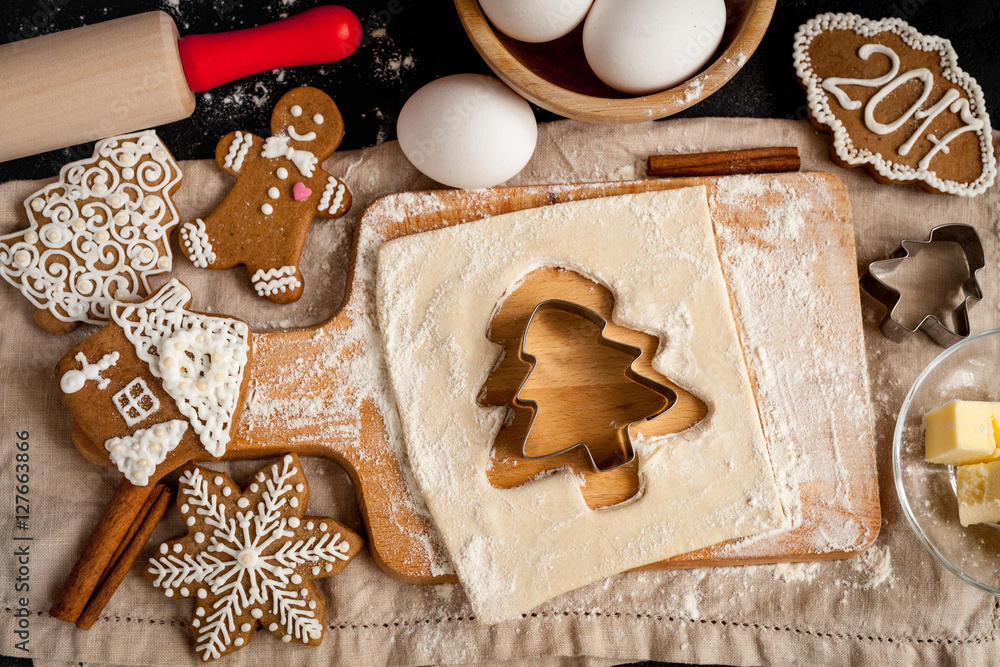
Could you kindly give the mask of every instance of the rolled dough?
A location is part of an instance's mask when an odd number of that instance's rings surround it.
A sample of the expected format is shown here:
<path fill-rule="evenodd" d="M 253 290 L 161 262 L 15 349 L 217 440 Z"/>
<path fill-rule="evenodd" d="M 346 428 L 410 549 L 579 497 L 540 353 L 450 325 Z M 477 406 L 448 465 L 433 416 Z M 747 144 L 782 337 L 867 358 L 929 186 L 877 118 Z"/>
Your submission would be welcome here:
<path fill-rule="evenodd" d="M 622 571 L 727 540 L 759 533 L 779 525 L 783 516 L 711 228 L 705 188 L 700 187 L 566 203 L 517 212 L 389 241 L 379 250 L 376 304 L 390 375 L 402 422 L 406 450 L 418 484 L 480 623 L 492 623 L 516 616 L 557 595 Z M 477 397 L 501 350 L 486 337 L 494 308 L 523 276 L 542 265 L 573 269 L 607 286 L 616 297 L 614 322 L 658 337 L 661 345 L 652 366 L 703 400 L 710 410 L 703 420 L 684 432 L 636 442 L 643 488 L 640 496 L 629 503 L 595 512 L 586 507 L 575 478 L 564 471 L 511 489 L 494 489 L 485 476 L 493 440 L 504 419 L 504 408 L 478 406 Z"/>

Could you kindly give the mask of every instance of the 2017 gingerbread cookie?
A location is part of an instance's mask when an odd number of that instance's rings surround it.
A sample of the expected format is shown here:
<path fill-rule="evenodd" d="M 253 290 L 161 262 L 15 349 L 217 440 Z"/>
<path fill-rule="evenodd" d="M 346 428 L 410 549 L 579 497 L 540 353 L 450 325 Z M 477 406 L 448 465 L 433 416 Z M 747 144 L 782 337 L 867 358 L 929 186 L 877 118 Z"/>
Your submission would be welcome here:
<path fill-rule="evenodd" d="M 272 136 L 265 140 L 249 132 L 236 131 L 223 137 L 216 147 L 216 161 L 223 170 L 238 180 L 223 201 L 207 218 L 184 223 L 180 232 L 181 247 L 196 267 L 222 269 L 243 264 L 258 295 L 280 304 L 295 302 L 301 295 L 304 283 L 298 264 L 313 217 L 335 218 L 344 214 L 351 205 L 351 195 L 345 184 L 317 166 L 334 152 L 344 134 L 343 119 L 334 101 L 320 89 L 301 86 L 286 93 L 275 106 L 271 122 Z"/>
<path fill-rule="evenodd" d="M 957 65 L 957 55 L 947 39 L 924 35 L 900 19 L 890 18 L 874 21 L 852 14 L 826 13 L 803 24 L 795 37 L 793 58 L 798 77 L 806 91 L 810 118 L 818 129 L 832 134 L 831 158 L 843 167 L 863 166 L 881 183 L 913 184 L 926 191 L 967 196 L 980 194 L 993 184 L 997 172 L 992 141 L 992 131 L 981 88 L 974 79 Z"/>

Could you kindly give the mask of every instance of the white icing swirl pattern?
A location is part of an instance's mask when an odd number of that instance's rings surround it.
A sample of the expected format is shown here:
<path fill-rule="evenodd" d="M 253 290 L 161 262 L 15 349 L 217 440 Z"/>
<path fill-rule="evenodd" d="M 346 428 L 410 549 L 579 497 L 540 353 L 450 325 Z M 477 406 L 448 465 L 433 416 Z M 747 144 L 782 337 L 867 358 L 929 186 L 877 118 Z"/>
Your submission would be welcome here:
<path fill-rule="evenodd" d="M 150 372 L 162 381 L 164 391 L 174 399 L 180 412 L 189 419 L 203 446 L 214 457 L 222 456 L 230 439 L 230 427 L 239 402 L 242 383 L 250 353 L 250 332 L 246 324 L 238 320 L 197 314 L 184 310 L 183 305 L 190 301 L 190 291 L 177 280 L 172 280 L 152 298 L 141 305 L 117 304 L 112 310 L 112 317 L 135 347 L 137 355 L 148 364 Z"/>
<path fill-rule="evenodd" d="M 168 232 L 180 219 L 168 193 L 181 181 L 182 172 L 153 130 L 98 141 L 93 157 L 63 166 L 58 180 L 35 193 L 24 203 L 30 220 L 28 229 L 0 237 L 0 275 L 17 288 L 36 307 L 47 311 L 60 321 L 100 324 L 108 319 L 110 305 L 117 300 L 134 300 L 149 294 L 148 277 L 171 270 L 172 260 Z"/>

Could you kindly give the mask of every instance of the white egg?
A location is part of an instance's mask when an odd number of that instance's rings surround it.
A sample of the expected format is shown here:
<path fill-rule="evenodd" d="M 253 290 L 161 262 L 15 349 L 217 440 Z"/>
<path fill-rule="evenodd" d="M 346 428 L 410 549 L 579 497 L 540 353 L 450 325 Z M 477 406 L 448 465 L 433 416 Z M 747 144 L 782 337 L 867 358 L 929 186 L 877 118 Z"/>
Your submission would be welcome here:
<path fill-rule="evenodd" d="M 400 111 L 397 123 L 397 134 L 401 150 L 417 169 L 438 182 L 460 188 L 477 188 L 494 186 L 511 178 L 523 169 L 533 154 L 537 138 L 537 127 L 533 112 L 526 101 L 497 79 L 479 74 L 460 74 L 441 78 L 424 86 L 411 96 Z"/>
<path fill-rule="evenodd" d="M 480 4 L 484 12 L 495 27 L 505 34 L 517 40 L 534 43 L 555 40 L 570 32 L 583 21 L 594 0 L 480 0 Z"/>
<path fill-rule="evenodd" d="M 636 95 L 650 94 L 671 88 L 689 79 L 707 64 L 721 42 L 726 24 L 725 0 L 596 0 L 584 24 L 583 43 L 586 59 L 599 78 L 613 88 Z"/>

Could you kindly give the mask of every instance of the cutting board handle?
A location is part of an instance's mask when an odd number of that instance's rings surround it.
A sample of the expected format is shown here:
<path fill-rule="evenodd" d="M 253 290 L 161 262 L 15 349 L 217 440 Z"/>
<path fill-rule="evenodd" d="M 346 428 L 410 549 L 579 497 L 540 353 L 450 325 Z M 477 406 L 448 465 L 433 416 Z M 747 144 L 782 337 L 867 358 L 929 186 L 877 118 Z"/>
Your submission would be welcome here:
<path fill-rule="evenodd" d="M 193 92 L 202 92 L 242 77 L 278 68 L 336 62 L 351 55 L 361 43 L 362 27 L 359 19 L 350 9 L 335 5 L 328 5 L 311 9 L 291 17 L 267 25 L 231 32 L 185 36 L 178 41 L 178 49 L 187 82 Z"/>

